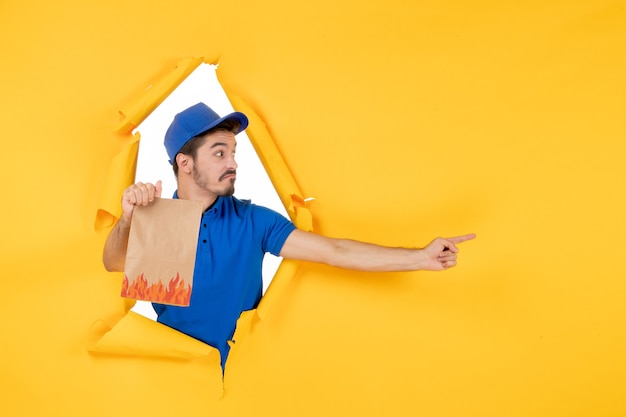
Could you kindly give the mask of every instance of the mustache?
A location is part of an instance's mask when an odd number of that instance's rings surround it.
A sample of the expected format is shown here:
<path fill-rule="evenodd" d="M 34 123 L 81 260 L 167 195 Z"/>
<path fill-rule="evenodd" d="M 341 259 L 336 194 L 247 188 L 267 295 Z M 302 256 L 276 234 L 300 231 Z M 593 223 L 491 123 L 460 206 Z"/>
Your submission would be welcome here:
<path fill-rule="evenodd" d="M 231 175 L 235 175 L 236 177 L 236 170 L 229 170 L 225 172 L 220 176 L 219 181 L 222 181 L 225 177 Z"/>

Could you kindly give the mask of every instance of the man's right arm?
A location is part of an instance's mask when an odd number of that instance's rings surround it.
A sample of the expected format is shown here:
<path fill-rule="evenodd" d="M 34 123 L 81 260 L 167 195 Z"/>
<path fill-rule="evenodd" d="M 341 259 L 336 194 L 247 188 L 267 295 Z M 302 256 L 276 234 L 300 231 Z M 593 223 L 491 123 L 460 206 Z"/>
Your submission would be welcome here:
<path fill-rule="evenodd" d="M 104 246 L 103 255 L 103 263 L 106 270 L 110 272 L 123 272 L 124 270 L 130 227 L 130 221 L 123 216 L 121 216 L 119 220 L 115 225 L 108 236 Z"/>
<path fill-rule="evenodd" d="M 114 272 L 123 272 L 124 269 L 132 216 L 135 207 L 141 205 L 145 206 L 151 203 L 156 198 L 161 197 L 162 185 L 160 180 L 155 185 L 148 183 L 137 183 L 132 185 L 125 190 L 122 197 L 122 215 L 111 231 L 105 243 L 103 253 L 103 263 L 107 271 Z"/>

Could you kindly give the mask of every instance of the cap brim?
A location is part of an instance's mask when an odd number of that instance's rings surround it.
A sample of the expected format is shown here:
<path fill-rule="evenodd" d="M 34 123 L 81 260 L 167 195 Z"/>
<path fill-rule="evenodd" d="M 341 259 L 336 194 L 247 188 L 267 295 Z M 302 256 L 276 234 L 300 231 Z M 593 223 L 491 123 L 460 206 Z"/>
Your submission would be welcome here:
<path fill-rule="evenodd" d="M 247 128 L 248 124 L 248 119 L 246 115 L 240 112 L 233 112 L 214 121 L 202 128 L 195 136 L 199 136 L 218 125 L 224 121 L 229 120 L 233 120 L 238 122 L 240 126 L 236 134 L 240 133 Z"/>

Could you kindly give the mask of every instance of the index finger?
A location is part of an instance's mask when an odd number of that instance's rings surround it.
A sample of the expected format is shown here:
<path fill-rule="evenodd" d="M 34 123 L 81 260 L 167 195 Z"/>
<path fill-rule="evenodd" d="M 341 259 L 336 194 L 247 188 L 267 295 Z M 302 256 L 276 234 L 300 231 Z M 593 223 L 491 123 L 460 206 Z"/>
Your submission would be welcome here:
<path fill-rule="evenodd" d="M 155 197 L 161 198 L 162 188 L 162 181 L 160 180 L 158 180 L 155 185 Z"/>
<path fill-rule="evenodd" d="M 473 234 L 468 234 L 461 236 L 451 237 L 446 239 L 456 244 L 470 240 L 476 238 L 476 234 L 475 234 L 471 233 Z"/>

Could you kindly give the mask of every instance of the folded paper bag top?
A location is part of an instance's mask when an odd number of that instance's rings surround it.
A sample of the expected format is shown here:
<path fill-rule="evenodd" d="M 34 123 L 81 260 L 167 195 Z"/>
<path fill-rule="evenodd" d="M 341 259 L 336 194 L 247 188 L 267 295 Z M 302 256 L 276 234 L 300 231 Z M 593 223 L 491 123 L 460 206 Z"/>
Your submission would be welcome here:
<path fill-rule="evenodd" d="M 157 198 L 151 205 L 135 207 L 131 223 L 121 296 L 164 304 L 188 306 L 190 302 L 199 229 L 203 206 L 197 201 Z"/>

